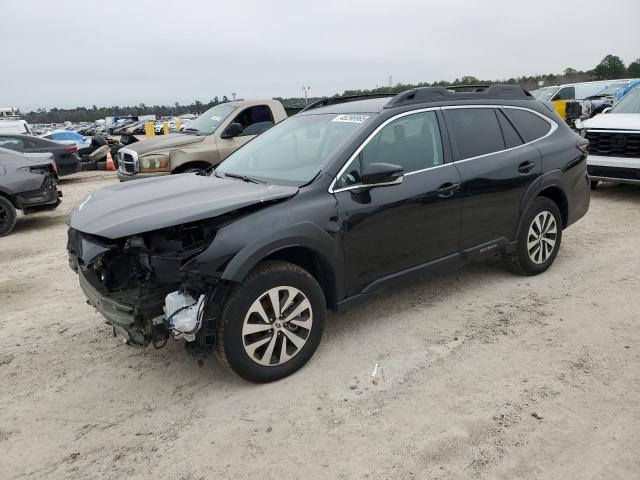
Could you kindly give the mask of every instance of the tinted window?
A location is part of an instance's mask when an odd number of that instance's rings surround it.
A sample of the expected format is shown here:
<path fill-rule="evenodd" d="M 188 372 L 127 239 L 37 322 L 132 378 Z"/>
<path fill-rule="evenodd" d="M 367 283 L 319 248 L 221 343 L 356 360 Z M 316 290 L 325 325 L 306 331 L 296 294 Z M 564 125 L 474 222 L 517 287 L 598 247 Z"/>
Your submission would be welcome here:
<path fill-rule="evenodd" d="M 562 87 L 564 88 L 560 89 L 552 99 L 553 101 L 560 100 L 571 100 L 575 99 L 575 87 Z"/>
<path fill-rule="evenodd" d="M 505 146 L 501 130 L 494 109 L 484 108 L 474 108 L 472 109 L 453 109 L 444 111 L 448 128 L 450 132 L 454 157 L 457 160 L 469 158 L 504 150 Z"/>
<path fill-rule="evenodd" d="M 497 110 L 498 119 L 501 127 L 506 148 L 511 148 L 524 144 L 521 138 L 513 126 L 505 116 L 502 112 Z"/>
<path fill-rule="evenodd" d="M 550 131 L 551 127 L 549 123 L 537 115 L 525 110 L 507 108 L 503 110 L 507 117 L 517 130 L 525 142 L 530 142 L 544 136 Z"/>
<path fill-rule="evenodd" d="M 410 115 L 394 120 L 379 131 L 363 149 L 344 174 L 338 180 L 336 188 L 359 184 L 362 170 L 368 165 L 374 163 L 388 163 L 403 166 L 405 173 L 413 172 L 435 166 L 443 163 L 443 157 L 440 133 L 435 113 L 430 111 Z"/>

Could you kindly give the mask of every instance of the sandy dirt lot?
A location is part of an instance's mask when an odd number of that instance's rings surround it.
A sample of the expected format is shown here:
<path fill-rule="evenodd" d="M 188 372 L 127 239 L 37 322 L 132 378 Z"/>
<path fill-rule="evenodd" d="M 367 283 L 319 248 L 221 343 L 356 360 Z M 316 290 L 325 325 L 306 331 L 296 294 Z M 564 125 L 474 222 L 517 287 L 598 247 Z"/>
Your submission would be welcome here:
<path fill-rule="evenodd" d="M 330 316 L 322 344 L 311 362 L 294 376 L 270 385 L 252 385 L 227 374 L 212 355 L 201 367 L 174 341 L 161 351 L 124 346 L 85 300 L 67 263 L 65 217 L 70 207 L 91 191 L 115 181 L 113 173 L 87 172 L 61 181 L 65 203 L 55 212 L 19 219 L 14 234 L 0 240 L 0 478 L 76 479 L 168 478 L 173 479 L 448 479 L 469 478 L 492 479 L 631 479 L 640 477 L 640 187 L 607 186 L 594 192 L 589 214 L 566 232 L 555 266 L 541 276 L 526 279 L 504 271 L 497 262 L 478 264 L 451 274 L 384 292 L 368 303 Z M 370 377 L 376 362 L 383 366 L 384 377 L 376 386 Z"/>

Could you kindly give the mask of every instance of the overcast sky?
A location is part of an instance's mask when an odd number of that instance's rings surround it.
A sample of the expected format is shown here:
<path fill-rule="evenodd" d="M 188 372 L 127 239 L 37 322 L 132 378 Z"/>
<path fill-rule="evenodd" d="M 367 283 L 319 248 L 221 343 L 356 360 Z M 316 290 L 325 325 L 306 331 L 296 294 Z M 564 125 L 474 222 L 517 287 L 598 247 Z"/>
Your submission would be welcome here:
<path fill-rule="evenodd" d="M 80 0 L 2 1 L 0 106 L 16 106 L 25 111 L 37 108 L 114 105 L 188 103 L 236 92 L 239 98 L 302 96 L 301 85 L 309 85 L 313 96 L 330 95 L 352 88 L 368 88 L 387 83 L 390 74 L 395 84 L 450 79 L 466 75 L 489 79 L 539 73 L 562 72 L 563 68 L 592 69 L 608 52 L 620 56 L 627 64 L 640 56 L 640 0 L 531 1 L 528 8 L 520 7 L 524 2 L 459 0 L 454 2 L 325 0 L 319 1 L 267 0 L 218 1 L 204 0 Z"/>

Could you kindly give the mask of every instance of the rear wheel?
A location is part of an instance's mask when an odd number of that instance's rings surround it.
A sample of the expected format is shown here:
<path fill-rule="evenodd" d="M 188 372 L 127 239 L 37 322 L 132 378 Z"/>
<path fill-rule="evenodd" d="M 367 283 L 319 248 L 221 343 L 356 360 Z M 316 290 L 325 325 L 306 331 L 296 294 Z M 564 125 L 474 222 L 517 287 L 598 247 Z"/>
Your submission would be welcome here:
<path fill-rule="evenodd" d="M 7 235 L 12 231 L 16 223 L 17 219 L 17 213 L 15 208 L 11 202 L 7 198 L 0 196 L 0 237 Z"/>
<path fill-rule="evenodd" d="M 292 374 L 306 364 L 318 347 L 323 333 L 326 316 L 326 307 L 323 291 L 313 276 L 297 265 L 280 261 L 267 261 L 258 265 L 241 284 L 233 289 L 223 307 L 219 319 L 217 335 L 217 350 L 222 363 L 244 379 L 260 383 L 274 381 Z"/>
<path fill-rule="evenodd" d="M 555 259 L 560 246 L 562 234 L 562 218 L 558 207 L 551 199 L 544 197 L 538 197 L 529 208 L 525 214 L 519 235 L 516 251 L 504 257 L 506 266 L 516 273 L 523 275 L 536 275 L 548 269 Z"/>

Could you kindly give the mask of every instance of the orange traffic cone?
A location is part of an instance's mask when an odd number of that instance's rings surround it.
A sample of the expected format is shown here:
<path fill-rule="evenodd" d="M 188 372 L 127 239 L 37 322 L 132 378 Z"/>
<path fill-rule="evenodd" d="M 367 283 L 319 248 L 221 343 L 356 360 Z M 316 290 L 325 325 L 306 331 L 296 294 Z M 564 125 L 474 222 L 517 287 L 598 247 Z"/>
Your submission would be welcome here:
<path fill-rule="evenodd" d="M 106 168 L 107 170 L 111 171 L 115 171 L 116 169 L 115 164 L 112 157 L 109 149 L 108 151 L 107 149 Z"/>

